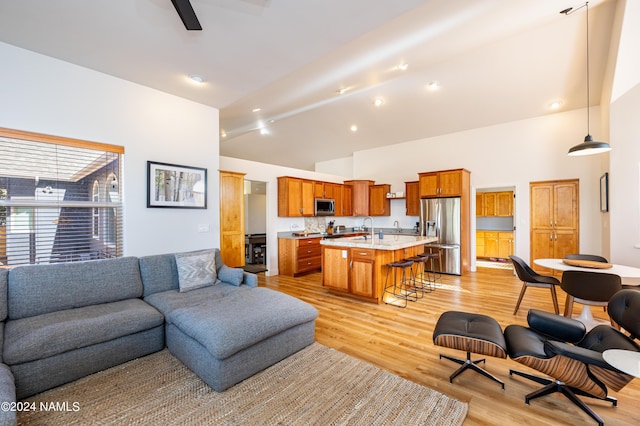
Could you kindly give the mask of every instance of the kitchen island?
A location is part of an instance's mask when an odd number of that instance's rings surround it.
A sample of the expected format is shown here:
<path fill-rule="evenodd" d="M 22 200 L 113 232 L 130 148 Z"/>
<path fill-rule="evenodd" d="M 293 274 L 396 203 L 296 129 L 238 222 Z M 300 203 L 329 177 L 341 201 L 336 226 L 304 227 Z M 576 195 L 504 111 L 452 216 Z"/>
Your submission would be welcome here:
<path fill-rule="evenodd" d="M 366 236 L 348 237 L 336 239 L 326 239 L 320 241 L 322 249 L 322 279 L 323 287 L 336 294 L 346 295 L 377 304 L 383 303 L 384 288 L 387 271 L 386 265 L 391 262 L 411 257 L 424 252 L 424 245 L 436 241 L 436 237 L 431 237 L 407 235 L 393 235 L 385 234 L 383 238 Z"/>

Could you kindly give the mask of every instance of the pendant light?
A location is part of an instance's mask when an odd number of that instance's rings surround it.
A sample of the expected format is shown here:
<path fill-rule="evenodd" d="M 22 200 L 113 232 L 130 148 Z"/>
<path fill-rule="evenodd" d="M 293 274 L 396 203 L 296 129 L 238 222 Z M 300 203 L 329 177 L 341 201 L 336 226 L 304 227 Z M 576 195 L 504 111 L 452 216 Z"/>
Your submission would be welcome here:
<path fill-rule="evenodd" d="M 588 2 L 585 3 L 586 11 L 586 58 L 587 64 L 586 68 L 587 72 L 587 129 L 588 131 L 583 142 L 571 148 L 568 153 L 569 156 L 579 156 L 597 154 L 612 150 L 609 144 L 605 142 L 600 142 L 594 141 L 590 133 L 590 120 L 589 75 L 589 27 Z M 572 12 L 572 7 L 559 12 L 568 15 Z"/>

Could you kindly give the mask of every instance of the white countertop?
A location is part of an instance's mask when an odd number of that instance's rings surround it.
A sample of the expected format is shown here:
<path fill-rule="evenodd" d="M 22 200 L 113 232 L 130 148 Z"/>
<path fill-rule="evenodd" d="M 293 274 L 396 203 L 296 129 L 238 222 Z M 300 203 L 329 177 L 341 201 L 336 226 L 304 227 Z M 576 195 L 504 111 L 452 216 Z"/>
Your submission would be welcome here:
<path fill-rule="evenodd" d="M 367 248 L 381 250 L 394 250 L 406 248 L 433 242 L 437 241 L 437 237 L 432 237 L 408 235 L 393 235 L 385 234 L 381 240 L 378 235 L 374 235 L 373 241 L 368 235 L 365 240 L 363 236 L 321 240 L 320 245 L 344 247 Z"/>

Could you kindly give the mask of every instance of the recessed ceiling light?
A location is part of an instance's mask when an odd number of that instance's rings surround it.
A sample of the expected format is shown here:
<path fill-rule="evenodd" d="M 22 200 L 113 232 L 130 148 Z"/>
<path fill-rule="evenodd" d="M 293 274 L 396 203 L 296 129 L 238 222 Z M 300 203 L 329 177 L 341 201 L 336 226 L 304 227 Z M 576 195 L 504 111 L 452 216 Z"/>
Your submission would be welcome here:
<path fill-rule="evenodd" d="M 227 136 L 226 132 L 224 131 L 221 132 L 221 137 L 224 138 L 228 137 Z"/>
<path fill-rule="evenodd" d="M 352 132 L 356 132 L 358 129 L 359 128 L 355 125 L 352 125 L 350 128 L 350 129 Z"/>
<path fill-rule="evenodd" d="M 397 68 L 402 71 L 406 71 L 408 68 L 408 64 L 406 63 L 403 63 L 399 64 Z"/>
<path fill-rule="evenodd" d="M 190 80 L 191 81 L 198 84 L 202 84 L 206 82 L 206 80 L 203 76 L 195 74 L 191 74 L 193 75 L 189 75 L 188 77 Z"/>
<path fill-rule="evenodd" d="M 266 127 L 264 127 L 260 129 L 260 134 L 263 135 L 269 135 L 270 132 L 269 131 Z"/>
<path fill-rule="evenodd" d="M 255 113 L 261 111 L 261 108 L 255 108 L 251 110 Z"/>
<path fill-rule="evenodd" d="M 440 87 L 440 82 L 436 80 L 431 82 L 427 85 L 427 88 L 430 90 L 438 90 Z"/>
<path fill-rule="evenodd" d="M 340 95 L 344 94 L 347 90 L 346 88 L 343 88 L 339 89 L 335 92 L 338 93 Z"/>
<path fill-rule="evenodd" d="M 384 100 L 381 98 L 376 98 L 374 101 L 374 105 L 377 107 L 379 107 L 384 104 Z"/>
<path fill-rule="evenodd" d="M 558 109 L 563 104 L 559 101 L 555 101 L 550 104 L 550 108 L 553 109 Z"/>

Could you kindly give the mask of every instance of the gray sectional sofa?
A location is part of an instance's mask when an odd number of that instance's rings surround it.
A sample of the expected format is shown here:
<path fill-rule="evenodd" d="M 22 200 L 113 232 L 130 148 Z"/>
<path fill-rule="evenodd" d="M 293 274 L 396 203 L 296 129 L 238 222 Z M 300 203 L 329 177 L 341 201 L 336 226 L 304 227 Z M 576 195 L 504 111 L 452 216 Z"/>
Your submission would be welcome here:
<path fill-rule="evenodd" d="M 313 343 L 317 311 L 311 305 L 276 291 L 257 287 L 257 277 L 238 268 L 230 268 L 223 264 L 218 249 L 194 252 L 57 264 L 20 266 L 9 271 L 0 269 L 0 402 L 13 402 L 93 373 L 160 350 L 165 347 L 215 390 L 221 391 Z M 0 424 L 16 424 L 15 412 L 0 411 Z M 200 259 L 215 259 L 203 267 Z"/>

